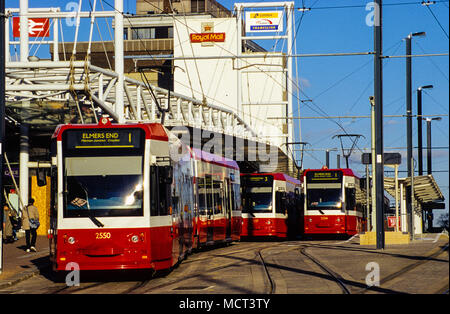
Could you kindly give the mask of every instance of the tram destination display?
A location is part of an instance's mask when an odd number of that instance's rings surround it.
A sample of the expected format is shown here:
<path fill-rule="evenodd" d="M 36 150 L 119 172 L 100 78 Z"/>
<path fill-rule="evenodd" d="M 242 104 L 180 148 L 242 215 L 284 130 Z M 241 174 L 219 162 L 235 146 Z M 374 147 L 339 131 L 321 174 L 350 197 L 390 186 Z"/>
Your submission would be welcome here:
<path fill-rule="evenodd" d="M 340 171 L 311 171 L 306 174 L 306 178 L 307 182 L 312 183 L 337 183 L 342 182 L 342 172 Z"/>
<path fill-rule="evenodd" d="M 141 142 L 142 131 L 138 129 L 119 128 L 121 129 L 79 129 L 81 130 L 74 129 L 66 131 L 66 144 L 67 149 L 78 149 L 101 148 L 117 148 L 140 149 L 142 140 Z"/>
<path fill-rule="evenodd" d="M 243 182 L 245 182 L 245 185 L 252 186 L 272 186 L 273 182 L 273 176 L 269 175 L 250 175 L 252 176 L 247 176 L 243 178 Z"/>

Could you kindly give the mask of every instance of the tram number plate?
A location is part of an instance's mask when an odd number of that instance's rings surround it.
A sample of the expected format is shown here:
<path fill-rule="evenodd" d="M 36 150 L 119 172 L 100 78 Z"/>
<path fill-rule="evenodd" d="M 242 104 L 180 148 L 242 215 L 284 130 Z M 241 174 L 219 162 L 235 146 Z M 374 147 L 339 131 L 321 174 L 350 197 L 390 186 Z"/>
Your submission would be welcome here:
<path fill-rule="evenodd" d="M 321 217 L 321 220 L 328 220 L 328 217 Z"/>
<path fill-rule="evenodd" d="M 103 239 L 110 239 L 111 237 L 111 233 L 109 232 L 96 232 L 96 239 L 102 240 Z"/>

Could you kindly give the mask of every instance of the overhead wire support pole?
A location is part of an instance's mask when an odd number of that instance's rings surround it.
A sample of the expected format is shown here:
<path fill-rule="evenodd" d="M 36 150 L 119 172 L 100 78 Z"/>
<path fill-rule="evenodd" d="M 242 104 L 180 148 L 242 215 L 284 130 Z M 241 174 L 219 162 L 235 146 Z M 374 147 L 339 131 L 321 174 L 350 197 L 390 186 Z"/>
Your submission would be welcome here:
<path fill-rule="evenodd" d="M 6 19 L 5 12 L 5 0 L 0 0 L 0 204 L 3 204 L 3 156 L 5 128 L 5 80 L 6 48 L 10 49 L 6 44 L 5 23 Z M 3 270 L 3 219 L 4 211 L 1 207 L 0 218 L 0 275 Z"/>
<path fill-rule="evenodd" d="M 375 0 L 374 5 L 374 48 L 375 52 L 374 61 L 374 91 L 375 113 L 375 141 L 376 171 L 375 189 L 376 193 L 376 243 L 377 249 L 385 249 L 384 219 L 384 211 L 383 206 L 384 202 L 384 173 L 383 150 L 383 98 L 382 79 L 383 79 L 382 70 L 382 0 Z"/>
<path fill-rule="evenodd" d="M 114 18 L 115 25 L 114 32 L 114 40 L 115 62 L 115 67 L 114 69 L 118 76 L 117 77 L 118 79 L 115 88 L 115 107 L 114 109 L 119 118 L 119 123 L 124 123 L 125 119 L 124 114 L 124 84 L 125 80 L 124 73 L 124 44 L 123 39 L 124 35 L 123 22 L 123 0 L 115 0 L 114 5 L 115 9 Z"/>

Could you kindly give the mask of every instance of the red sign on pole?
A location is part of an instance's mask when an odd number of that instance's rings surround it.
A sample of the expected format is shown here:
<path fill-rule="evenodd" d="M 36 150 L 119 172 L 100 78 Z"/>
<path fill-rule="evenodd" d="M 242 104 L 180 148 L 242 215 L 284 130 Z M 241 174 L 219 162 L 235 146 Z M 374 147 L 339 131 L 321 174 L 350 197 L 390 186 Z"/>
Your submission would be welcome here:
<path fill-rule="evenodd" d="M 397 221 L 395 216 L 389 216 L 388 218 L 387 216 L 388 227 L 390 228 L 394 228 L 396 225 L 396 221 Z M 400 227 L 400 222 L 399 225 Z"/>
<path fill-rule="evenodd" d="M 28 29 L 29 37 L 49 37 L 49 19 L 47 18 L 29 18 L 28 21 Z M 13 20 L 13 36 L 16 37 L 20 37 L 20 17 L 14 17 Z"/>

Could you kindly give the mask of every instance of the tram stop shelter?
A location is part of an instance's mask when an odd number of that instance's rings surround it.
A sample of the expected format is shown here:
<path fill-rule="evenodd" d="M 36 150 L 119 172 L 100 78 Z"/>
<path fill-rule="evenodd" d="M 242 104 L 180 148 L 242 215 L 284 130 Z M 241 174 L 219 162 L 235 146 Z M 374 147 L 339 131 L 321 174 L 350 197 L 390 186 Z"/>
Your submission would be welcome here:
<path fill-rule="evenodd" d="M 408 232 L 407 223 L 408 223 L 406 207 L 406 188 L 410 185 L 414 196 L 414 201 L 412 205 L 414 216 L 413 215 L 414 234 L 422 234 L 425 229 L 424 227 L 425 217 L 427 217 L 428 225 L 427 231 L 431 233 L 432 221 L 432 209 L 445 209 L 444 197 L 432 174 L 428 175 L 418 176 L 402 178 L 398 178 L 398 190 L 396 198 L 395 178 L 387 177 L 384 178 L 384 185 L 385 189 L 392 197 L 400 202 L 400 208 L 399 217 L 400 227 L 399 231 Z"/>

